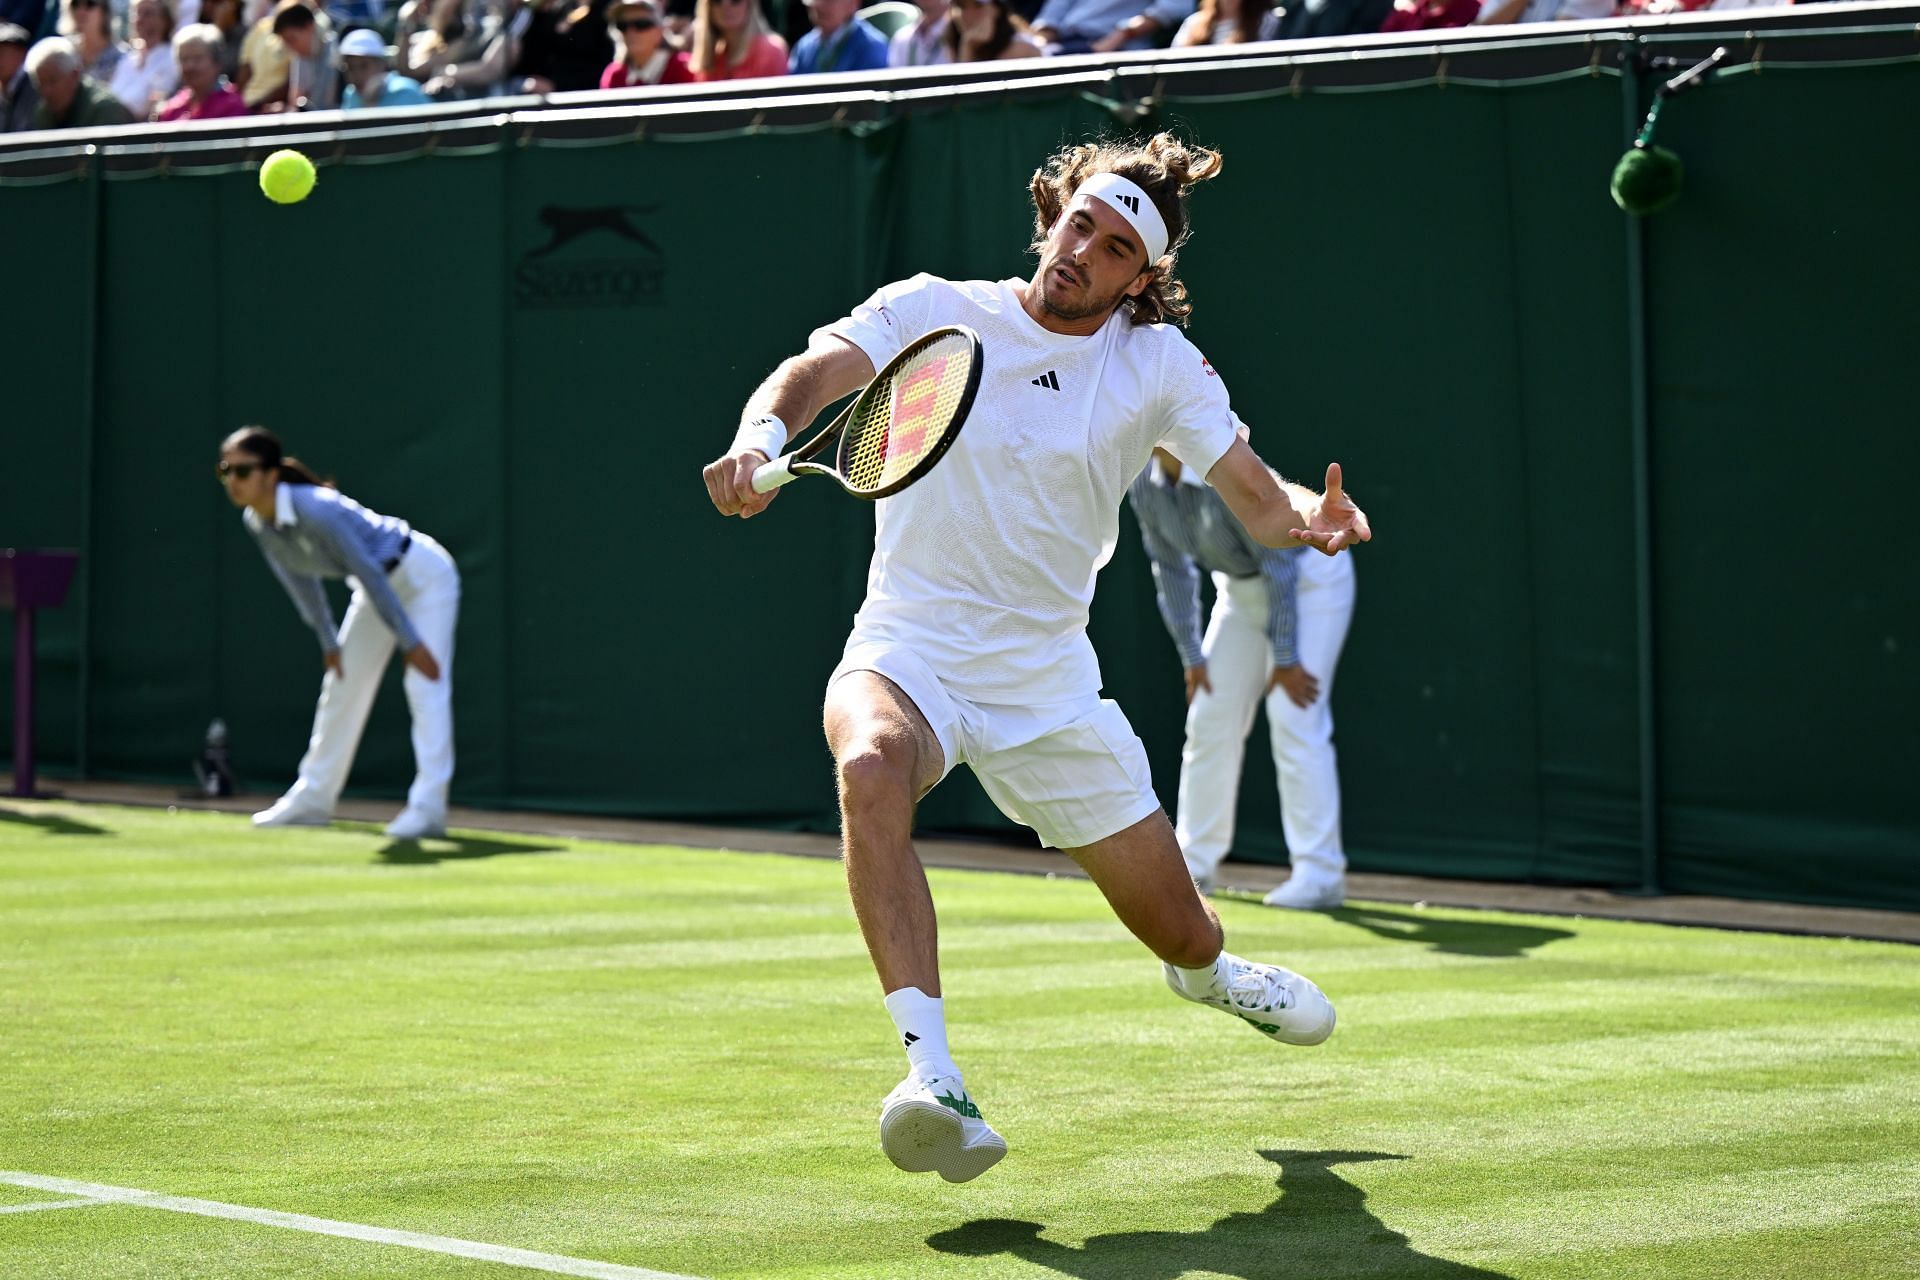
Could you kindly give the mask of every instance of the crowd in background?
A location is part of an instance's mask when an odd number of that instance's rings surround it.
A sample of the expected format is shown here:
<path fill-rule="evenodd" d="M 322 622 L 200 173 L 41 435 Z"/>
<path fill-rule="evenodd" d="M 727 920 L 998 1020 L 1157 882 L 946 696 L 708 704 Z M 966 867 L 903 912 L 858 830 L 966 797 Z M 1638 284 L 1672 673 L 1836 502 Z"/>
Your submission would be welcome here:
<path fill-rule="evenodd" d="M 1489 24 L 1554 22 L 1696 9 L 1764 7 L 1791 0 L 1290 0 L 1276 8 L 1266 0 L 910 0 L 641 0 L 339 0 L 323 6 L 315 0 L 0 0 L 0 132 L 339 108 L 357 111 L 506 94 L 538 94 L 800 74 L 838 73 L 1079 53 L 1244 43 Z"/>

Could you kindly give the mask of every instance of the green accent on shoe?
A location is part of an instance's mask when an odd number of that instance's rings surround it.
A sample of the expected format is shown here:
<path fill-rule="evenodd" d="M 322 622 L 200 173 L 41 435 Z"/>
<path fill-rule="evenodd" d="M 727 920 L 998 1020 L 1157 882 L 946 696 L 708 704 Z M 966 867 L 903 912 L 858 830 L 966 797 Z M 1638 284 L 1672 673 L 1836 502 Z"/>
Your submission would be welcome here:
<path fill-rule="evenodd" d="M 1251 1026 L 1270 1036 L 1278 1033 L 1280 1029 L 1277 1025 L 1264 1023 L 1242 1014 L 1242 1018 Z"/>
<path fill-rule="evenodd" d="M 964 1094 L 958 1098 L 954 1097 L 950 1095 L 937 1095 L 935 1100 L 965 1117 L 973 1119 L 981 1119 L 981 1113 L 975 1104 Z"/>

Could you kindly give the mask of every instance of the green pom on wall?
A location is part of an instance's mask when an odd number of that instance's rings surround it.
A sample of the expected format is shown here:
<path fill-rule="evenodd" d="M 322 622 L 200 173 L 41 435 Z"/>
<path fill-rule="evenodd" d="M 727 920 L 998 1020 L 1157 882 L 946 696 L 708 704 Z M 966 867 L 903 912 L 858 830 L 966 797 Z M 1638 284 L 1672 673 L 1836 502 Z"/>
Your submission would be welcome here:
<path fill-rule="evenodd" d="M 1673 152 L 1658 146 L 1637 144 L 1621 157 L 1612 174 L 1610 190 L 1615 203 L 1627 213 L 1642 216 L 1656 212 L 1672 203 L 1680 194 L 1683 172 L 1681 161 Z"/>

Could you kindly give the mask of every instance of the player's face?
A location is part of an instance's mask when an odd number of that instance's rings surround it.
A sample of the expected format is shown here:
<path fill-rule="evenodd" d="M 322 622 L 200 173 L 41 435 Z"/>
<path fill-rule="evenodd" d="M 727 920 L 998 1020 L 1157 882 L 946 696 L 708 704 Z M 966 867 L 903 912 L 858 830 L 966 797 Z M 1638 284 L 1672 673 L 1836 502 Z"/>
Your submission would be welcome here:
<path fill-rule="evenodd" d="M 1126 297 L 1138 295 L 1149 283 L 1145 250 L 1130 223 L 1104 202 L 1084 194 L 1074 197 L 1050 231 L 1041 258 L 1039 284 L 1042 302 L 1047 311 L 1065 320 L 1076 320 L 1109 313 Z"/>

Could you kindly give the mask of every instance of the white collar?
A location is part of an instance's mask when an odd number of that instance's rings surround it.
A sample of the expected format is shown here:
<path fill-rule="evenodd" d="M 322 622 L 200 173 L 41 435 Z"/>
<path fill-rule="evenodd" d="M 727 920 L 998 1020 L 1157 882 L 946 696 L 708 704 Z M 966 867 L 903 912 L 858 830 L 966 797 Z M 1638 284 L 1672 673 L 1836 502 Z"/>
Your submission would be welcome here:
<path fill-rule="evenodd" d="M 283 529 L 298 524 L 298 516 L 291 500 L 291 491 L 293 487 L 283 480 L 276 486 L 274 527 Z"/>
<path fill-rule="evenodd" d="M 1207 487 L 1204 479 L 1198 477 L 1192 467 L 1182 464 L 1178 484 L 1203 488 Z M 1171 483 L 1159 458 L 1155 455 L 1151 462 L 1154 482 L 1163 486 Z"/>

